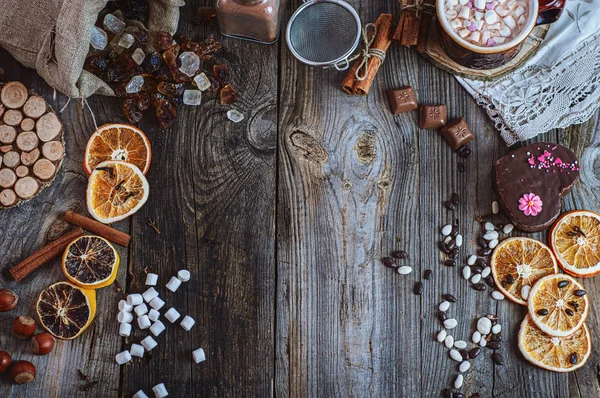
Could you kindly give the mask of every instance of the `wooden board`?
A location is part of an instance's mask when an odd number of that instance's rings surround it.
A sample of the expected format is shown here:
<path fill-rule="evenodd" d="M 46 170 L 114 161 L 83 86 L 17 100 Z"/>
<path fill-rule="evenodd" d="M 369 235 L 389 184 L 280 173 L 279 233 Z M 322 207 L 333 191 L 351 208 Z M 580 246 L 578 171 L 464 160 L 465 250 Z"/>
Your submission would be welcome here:
<path fill-rule="evenodd" d="M 245 122 L 235 125 L 225 119 L 226 108 L 207 98 L 200 107 L 180 108 L 178 120 L 168 130 L 160 130 L 150 115 L 139 124 L 153 142 L 153 163 L 149 175 L 151 198 L 138 214 L 116 226 L 134 236 L 128 249 L 119 248 L 122 259 L 118 280 L 125 291 L 142 290 L 145 268 L 160 275 L 158 290 L 179 312 L 193 316 L 197 323 L 188 334 L 175 325 L 168 325 L 151 357 L 120 368 L 114 361 L 114 355 L 143 334 L 127 339 L 117 337 L 116 305 L 122 294 L 111 287 L 99 292 L 99 311 L 93 326 L 74 342 L 61 342 L 53 355 L 34 359 L 25 345 L 8 334 L 8 324 L 19 313 L 33 314 L 33 303 L 40 290 L 62 277 L 56 260 L 19 284 L 2 277 L 2 286 L 14 289 L 22 298 L 17 311 L 0 314 L 6 332 L 0 333 L 0 347 L 39 364 L 39 380 L 27 386 L 15 386 L 5 377 L 0 378 L 0 397 L 129 397 L 141 387 L 151 397 L 151 387 L 163 381 L 173 397 L 252 396 L 436 397 L 458 372 L 444 347 L 433 340 L 440 327 L 435 315 L 442 293 L 451 292 L 460 300 L 450 310 L 460 321 L 453 335 L 467 340 L 474 327 L 471 318 L 497 312 L 504 329 L 504 367 L 493 367 L 486 349 L 465 378 L 464 393 L 481 392 L 483 397 L 597 397 L 600 393 L 596 375 L 600 353 L 596 348 L 587 366 L 571 374 L 554 374 L 528 365 L 518 352 L 514 336 L 525 310 L 508 302 L 493 303 L 488 292 L 478 293 L 469 288 L 456 269 L 440 267 L 438 228 L 453 218 L 440 205 L 455 190 L 463 200 L 457 213 L 465 239 L 459 263 L 474 249 L 475 216 L 488 213 L 494 196 L 489 177 L 493 161 L 508 151 L 487 117 L 451 75 L 431 65 L 413 51 L 393 44 L 368 98 L 348 97 L 340 91 L 343 74 L 304 66 L 292 58 L 283 41 L 271 47 L 226 38 L 221 59 L 227 63 L 243 100 L 236 106 L 246 114 Z M 29 203 L 0 213 L 0 264 L 5 270 L 67 228 L 58 220 L 65 209 L 84 211 L 85 174 L 81 165 L 85 145 L 94 128 L 90 114 L 73 101 L 62 114 L 68 155 L 54 185 Z M 435 131 L 418 131 L 416 112 L 392 117 L 383 90 L 413 85 L 420 103 L 447 103 L 449 118 L 464 116 L 477 136 L 464 173 L 457 172 L 458 158 Z M 535 138 L 557 141 L 572 148 L 589 167 L 564 201 L 566 210 L 580 208 L 600 210 L 600 169 L 596 159 L 600 153 L 600 112 L 590 122 Z M 33 71 L 20 67 L 2 51 L 0 64 L 11 80 L 23 80 L 59 110 L 66 102 L 64 95 L 52 100 L 52 91 Z M 94 97 L 88 100 L 99 124 L 124 120 L 118 98 Z M 379 258 L 391 249 L 407 249 L 414 273 L 403 277 L 380 265 Z M 396 1 L 352 0 L 364 21 L 374 20 L 382 11 L 398 15 Z M 198 3 L 190 2 L 182 12 L 181 32 L 200 37 L 215 32 L 216 26 L 200 27 L 191 23 Z M 193 278 L 173 295 L 163 285 L 180 268 L 190 269 Z M 419 298 L 410 291 L 425 269 L 436 271 Z M 84 393 L 76 369 L 82 369 L 101 384 Z M 583 281 L 594 307 L 600 305 L 597 278 Z M 600 325 L 593 313 L 588 320 L 595 346 L 600 348 Z M 191 363 L 191 349 L 204 347 L 208 361 L 198 365 Z M 161 232 L 158 236 L 146 221 L 153 218 Z M 287 16 L 301 4 L 299 0 L 288 4 Z"/>

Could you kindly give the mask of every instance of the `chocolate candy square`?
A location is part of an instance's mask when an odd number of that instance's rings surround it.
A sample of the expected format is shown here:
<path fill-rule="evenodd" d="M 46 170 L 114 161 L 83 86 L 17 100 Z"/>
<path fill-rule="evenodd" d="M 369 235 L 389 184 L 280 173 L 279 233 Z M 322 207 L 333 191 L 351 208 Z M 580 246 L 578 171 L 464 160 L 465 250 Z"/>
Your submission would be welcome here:
<path fill-rule="evenodd" d="M 391 110 L 393 114 L 397 114 L 411 111 L 418 108 L 417 100 L 413 88 L 409 86 L 409 87 L 404 88 L 396 90 L 388 90 L 387 94 L 390 105 Z"/>
<path fill-rule="evenodd" d="M 456 150 L 462 146 L 474 140 L 475 136 L 464 119 L 461 118 L 444 127 L 441 131 L 443 136 L 449 145 L 453 150 Z"/>
<path fill-rule="evenodd" d="M 443 127 L 447 124 L 447 109 L 446 105 L 442 104 L 443 105 L 422 105 L 420 108 L 420 121 L 419 125 L 421 129 L 439 129 Z"/>

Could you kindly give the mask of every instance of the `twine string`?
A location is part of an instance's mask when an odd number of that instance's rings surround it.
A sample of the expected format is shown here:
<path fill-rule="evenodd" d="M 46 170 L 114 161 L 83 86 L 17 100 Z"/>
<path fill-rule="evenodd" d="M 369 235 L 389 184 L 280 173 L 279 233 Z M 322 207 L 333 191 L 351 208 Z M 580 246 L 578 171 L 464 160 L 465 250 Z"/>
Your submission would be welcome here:
<path fill-rule="evenodd" d="M 356 55 L 343 62 L 351 62 L 362 57 L 362 59 L 355 71 L 355 78 L 359 81 L 363 81 L 367 78 L 369 70 L 368 67 L 368 62 L 371 57 L 376 57 L 380 59 L 382 63 L 385 60 L 386 52 L 380 49 L 372 48 L 371 47 L 377 35 L 377 26 L 373 23 L 368 23 L 362 29 L 362 39 L 364 48 Z M 368 35 L 371 31 L 371 36 Z"/>
<path fill-rule="evenodd" d="M 425 13 L 431 15 L 435 15 L 436 11 L 435 5 L 424 1 L 425 0 L 415 0 L 415 4 L 405 4 L 401 6 L 401 11 L 403 12 L 406 10 L 414 10 L 417 18 L 421 18 L 421 13 Z"/>

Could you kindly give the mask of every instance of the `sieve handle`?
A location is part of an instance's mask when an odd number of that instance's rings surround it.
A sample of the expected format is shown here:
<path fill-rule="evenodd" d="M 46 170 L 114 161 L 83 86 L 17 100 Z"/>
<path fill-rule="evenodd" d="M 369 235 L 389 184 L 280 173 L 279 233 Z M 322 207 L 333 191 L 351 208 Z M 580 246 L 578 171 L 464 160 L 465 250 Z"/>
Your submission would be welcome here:
<path fill-rule="evenodd" d="M 335 69 L 339 71 L 343 71 L 348 69 L 349 67 L 349 62 L 348 58 L 345 58 L 345 59 L 335 64 L 334 65 Z"/>

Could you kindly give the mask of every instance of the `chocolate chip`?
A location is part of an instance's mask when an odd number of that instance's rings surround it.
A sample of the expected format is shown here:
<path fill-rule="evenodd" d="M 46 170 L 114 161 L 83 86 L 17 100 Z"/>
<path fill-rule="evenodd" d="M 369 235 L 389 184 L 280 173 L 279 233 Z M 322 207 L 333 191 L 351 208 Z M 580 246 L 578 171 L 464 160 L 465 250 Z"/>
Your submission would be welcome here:
<path fill-rule="evenodd" d="M 487 289 L 486 288 L 485 284 L 481 283 L 475 283 L 477 284 L 472 284 L 471 287 L 475 290 L 479 291 L 483 291 Z"/>
<path fill-rule="evenodd" d="M 499 349 L 501 345 L 500 342 L 495 341 L 491 341 L 487 343 L 486 347 L 490 349 Z"/>
<path fill-rule="evenodd" d="M 481 350 L 479 347 L 476 347 L 472 349 L 468 352 L 469 354 L 469 359 L 475 359 L 480 354 Z"/>
<path fill-rule="evenodd" d="M 483 258 L 477 258 L 475 265 L 479 266 L 483 268 L 485 268 L 487 265 L 487 263 L 485 259 Z"/>
<path fill-rule="evenodd" d="M 429 269 L 424 271 L 424 279 L 426 280 L 430 280 L 430 279 L 432 275 L 432 270 Z"/>
<path fill-rule="evenodd" d="M 450 251 L 447 246 L 443 241 L 440 241 L 438 244 L 439 249 L 446 254 L 450 254 Z"/>
<path fill-rule="evenodd" d="M 422 295 L 421 294 L 423 290 L 423 283 L 419 281 L 420 282 L 416 282 L 413 289 L 414 294 L 418 295 Z"/>
<path fill-rule="evenodd" d="M 395 251 L 391 253 L 392 257 L 399 259 L 406 259 L 408 256 L 407 252 L 403 250 L 398 250 L 400 251 Z"/>
<path fill-rule="evenodd" d="M 437 313 L 436 315 L 439 321 L 442 323 L 447 319 L 447 316 L 445 312 L 441 311 L 437 311 Z"/>
<path fill-rule="evenodd" d="M 487 248 L 488 246 L 488 244 L 486 240 L 481 236 L 479 236 L 477 240 L 477 244 L 482 248 Z"/>
<path fill-rule="evenodd" d="M 493 361 L 496 365 L 502 365 L 504 364 L 502 355 L 496 352 L 492 354 L 491 357 Z"/>
<path fill-rule="evenodd" d="M 483 256 L 487 256 L 491 255 L 492 251 L 492 250 L 488 248 L 489 249 L 479 249 L 477 252 L 478 255 Z"/>
<path fill-rule="evenodd" d="M 444 261 L 444 265 L 449 267 L 453 267 L 456 266 L 456 261 L 452 259 L 447 259 L 449 260 Z"/>
<path fill-rule="evenodd" d="M 398 265 L 394 262 L 393 258 L 389 257 L 385 257 L 381 260 L 384 265 L 391 268 L 398 268 Z"/>
<path fill-rule="evenodd" d="M 484 279 L 485 283 L 490 287 L 494 288 L 495 287 L 495 283 L 492 276 L 490 275 L 489 275 L 485 278 Z"/>
<path fill-rule="evenodd" d="M 449 294 L 444 294 L 443 297 L 446 301 L 448 301 L 452 303 L 455 303 L 457 300 L 453 295 Z"/>

